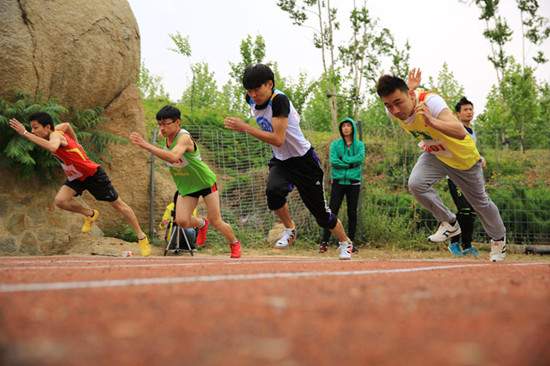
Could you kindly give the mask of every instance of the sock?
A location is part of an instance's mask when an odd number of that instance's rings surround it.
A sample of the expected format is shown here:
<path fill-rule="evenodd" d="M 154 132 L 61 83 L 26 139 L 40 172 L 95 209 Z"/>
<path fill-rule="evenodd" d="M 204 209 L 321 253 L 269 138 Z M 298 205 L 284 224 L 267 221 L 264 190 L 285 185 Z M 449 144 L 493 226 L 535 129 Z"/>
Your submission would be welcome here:
<path fill-rule="evenodd" d="M 235 239 L 235 241 L 229 243 L 231 244 L 229 245 L 233 245 L 238 243 L 239 242 L 238 239 Z"/>
<path fill-rule="evenodd" d="M 93 212 L 91 216 L 88 217 L 93 218 L 95 215 L 95 210 L 93 210 Z"/>
<path fill-rule="evenodd" d="M 503 236 L 501 239 L 497 240 L 493 239 L 493 241 L 504 241 L 505 238 Z"/>
<path fill-rule="evenodd" d="M 199 227 L 199 229 L 203 228 L 206 224 L 206 222 L 203 217 L 202 219 L 201 217 L 202 223 Z"/>
<path fill-rule="evenodd" d="M 450 225 L 453 226 L 456 224 L 456 220 L 452 222 L 449 222 Z"/>

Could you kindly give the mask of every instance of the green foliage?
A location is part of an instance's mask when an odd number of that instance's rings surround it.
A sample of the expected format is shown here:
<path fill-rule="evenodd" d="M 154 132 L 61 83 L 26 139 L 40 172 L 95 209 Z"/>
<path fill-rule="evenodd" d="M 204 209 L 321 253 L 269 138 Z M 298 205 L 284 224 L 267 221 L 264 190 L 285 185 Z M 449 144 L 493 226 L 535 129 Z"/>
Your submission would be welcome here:
<path fill-rule="evenodd" d="M 103 227 L 104 237 L 112 237 L 123 240 L 129 242 L 138 242 L 138 238 L 136 233 L 134 229 L 126 223 L 123 219 L 118 219 L 120 220 L 112 221 Z"/>
<path fill-rule="evenodd" d="M 145 66 L 144 60 L 140 64 L 140 71 L 138 77 L 137 84 L 140 90 L 143 99 L 153 100 L 156 99 L 163 99 L 165 100 L 170 99 L 168 93 L 164 91 L 164 86 L 161 84 L 162 78 L 158 76 L 153 76 L 150 72 Z"/>
<path fill-rule="evenodd" d="M 533 74 L 533 70 L 529 67 L 523 68 L 512 60 L 510 66 L 505 70 L 503 78 L 498 87 L 493 88 L 488 97 L 485 112 L 479 115 L 476 125 L 476 131 L 483 133 L 487 136 L 496 132 L 500 134 L 493 143 L 499 144 L 505 143 L 514 148 L 518 148 L 525 152 L 528 147 L 534 148 L 548 146 L 548 137 L 540 133 L 540 129 L 546 129 L 550 126 L 549 119 L 549 92 L 547 83 L 539 85 Z"/>
<path fill-rule="evenodd" d="M 229 62 L 231 69 L 230 75 L 236 83 L 238 85 L 242 86 L 242 78 L 246 67 L 252 65 L 259 63 L 263 63 L 266 53 L 266 46 L 265 41 L 261 35 L 256 36 L 253 41 L 252 36 L 247 35 L 247 38 L 241 41 L 240 52 L 242 59 L 241 61 L 237 63 Z"/>
<path fill-rule="evenodd" d="M 493 201 L 498 203 L 500 213 L 507 229 L 507 237 L 512 241 L 519 244 L 524 244 L 537 242 L 537 240 L 544 239 L 540 233 L 550 233 L 550 211 L 547 209 L 550 205 L 550 191 L 545 187 L 538 187 L 538 188 L 516 185 L 510 185 L 503 189 L 492 186 L 488 188 L 488 193 Z"/>
<path fill-rule="evenodd" d="M 61 116 L 68 114 L 68 110 L 57 103 L 57 99 L 44 100 L 41 94 L 33 97 L 18 90 L 15 90 L 15 95 L 12 102 L 5 100 L 0 100 L 0 146 L 5 146 L 0 156 L 0 164 L 19 169 L 21 179 L 28 179 L 35 176 L 50 182 L 54 182 L 57 169 L 59 164 L 53 154 L 48 153 L 28 140 L 20 137 L 9 125 L 9 120 L 13 118 L 17 119 L 29 130 L 28 116 L 39 111 L 46 112 L 51 115 L 55 125 L 61 123 Z M 74 118 L 72 122 L 73 128 L 77 137 L 90 159 L 100 164 L 111 157 L 107 149 L 108 144 L 127 144 L 126 140 L 108 132 L 97 130 L 97 127 L 106 122 L 106 118 L 100 116 L 104 108 L 96 107 L 80 112 L 74 108 L 73 112 Z"/>
<path fill-rule="evenodd" d="M 301 115 L 313 91 L 316 84 L 307 80 L 307 73 L 300 73 L 296 81 L 289 77 L 287 78 L 280 76 L 277 71 L 276 80 L 276 88 L 284 92 L 284 93 L 292 102 L 297 112 Z"/>
<path fill-rule="evenodd" d="M 188 36 L 185 37 L 181 35 L 179 31 L 178 31 L 174 34 L 169 34 L 169 36 L 175 44 L 177 48 L 171 48 L 168 50 L 174 51 L 172 52 L 178 53 L 184 56 L 190 57 L 192 52 L 191 49 Z"/>
<path fill-rule="evenodd" d="M 312 90 L 312 96 L 310 101 L 304 111 L 302 117 L 310 122 L 314 130 L 319 131 L 332 131 L 332 118 L 330 112 L 329 99 L 326 98 L 327 90 L 324 82 L 320 81 L 314 83 Z"/>
<path fill-rule="evenodd" d="M 203 62 L 199 62 L 191 65 L 192 75 L 192 79 L 189 87 L 184 90 L 183 95 L 179 103 L 179 104 L 190 107 L 190 109 L 199 108 L 208 108 L 213 105 L 214 105 L 218 95 L 216 82 L 214 78 L 214 73 L 209 71 L 209 67 L 207 63 Z"/>
<path fill-rule="evenodd" d="M 444 99 L 450 109 L 454 112 L 454 107 L 458 102 L 464 95 L 464 87 L 458 83 L 454 77 L 454 74 L 450 71 L 446 62 L 445 62 L 442 67 L 439 73 L 436 81 L 434 81 L 432 77 L 429 77 L 430 91 L 434 91 Z"/>

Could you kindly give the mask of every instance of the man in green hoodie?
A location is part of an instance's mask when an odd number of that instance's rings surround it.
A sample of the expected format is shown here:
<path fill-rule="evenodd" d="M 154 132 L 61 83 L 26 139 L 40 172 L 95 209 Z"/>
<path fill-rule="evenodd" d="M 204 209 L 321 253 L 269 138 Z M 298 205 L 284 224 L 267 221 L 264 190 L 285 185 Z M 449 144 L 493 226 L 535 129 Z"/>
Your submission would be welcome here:
<path fill-rule="evenodd" d="M 347 202 L 348 226 L 348 235 L 352 242 L 355 242 L 355 238 L 357 222 L 357 209 L 361 186 L 362 168 L 362 164 L 365 157 L 365 147 L 364 143 L 356 138 L 356 133 L 357 129 L 354 120 L 350 118 L 344 118 L 339 125 L 340 134 L 342 138 L 334 141 L 331 145 L 330 152 L 331 173 L 332 183 L 329 206 L 332 212 L 337 216 L 344 197 L 345 195 Z M 319 252 L 324 253 L 328 250 L 329 240 L 331 231 L 324 229 Z M 358 251 L 354 245 L 351 252 L 355 255 Z"/>

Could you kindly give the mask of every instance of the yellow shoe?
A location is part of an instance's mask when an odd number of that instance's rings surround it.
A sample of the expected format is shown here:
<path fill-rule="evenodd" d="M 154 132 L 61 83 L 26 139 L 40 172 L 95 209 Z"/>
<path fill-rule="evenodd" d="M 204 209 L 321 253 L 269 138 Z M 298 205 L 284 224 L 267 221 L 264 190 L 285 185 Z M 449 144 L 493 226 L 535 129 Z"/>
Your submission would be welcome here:
<path fill-rule="evenodd" d="M 93 212 L 93 216 L 87 216 L 84 224 L 81 231 L 83 233 L 88 233 L 91 229 L 94 222 L 95 221 L 96 221 L 99 215 L 99 213 L 98 211 L 94 209 Z"/>
<path fill-rule="evenodd" d="M 138 239 L 138 243 L 140 244 L 142 253 L 142 256 L 145 257 L 149 256 L 151 252 L 151 247 L 148 240 L 146 236 L 142 239 Z"/>

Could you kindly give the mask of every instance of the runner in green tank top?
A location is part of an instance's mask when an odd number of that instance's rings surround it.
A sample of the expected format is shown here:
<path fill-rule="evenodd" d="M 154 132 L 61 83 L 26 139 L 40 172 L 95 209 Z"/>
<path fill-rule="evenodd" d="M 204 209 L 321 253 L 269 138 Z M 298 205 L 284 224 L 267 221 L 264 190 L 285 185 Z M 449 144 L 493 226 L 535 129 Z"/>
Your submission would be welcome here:
<path fill-rule="evenodd" d="M 197 238 L 197 243 L 200 247 L 205 244 L 207 230 L 210 223 L 229 241 L 231 252 L 231 258 L 239 258 L 241 254 L 239 240 L 235 237 L 232 227 L 222 220 L 219 202 L 219 195 L 216 184 L 216 176 L 205 163 L 201 161 L 200 153 L 197 145 L 189 133 L 180 127 L 181 112 L 175 107 L 168 105 L 160 109 L 156 116 L 163 139 L 163 149 L 154 146 L 146 141 L 142 136 L 135 132 L 130 135 L 130 139 L 133 143 L 150 152 L 162 160 L 166 161 L 179 193 L 176 204 L 176 224 L 182 228 L 190 228 L 199 227 L 199 232 Z M 208 219 L 193 217 L 193 212 L 197 206 L 200 195 L 202 196 L 207 210 Z"/>

